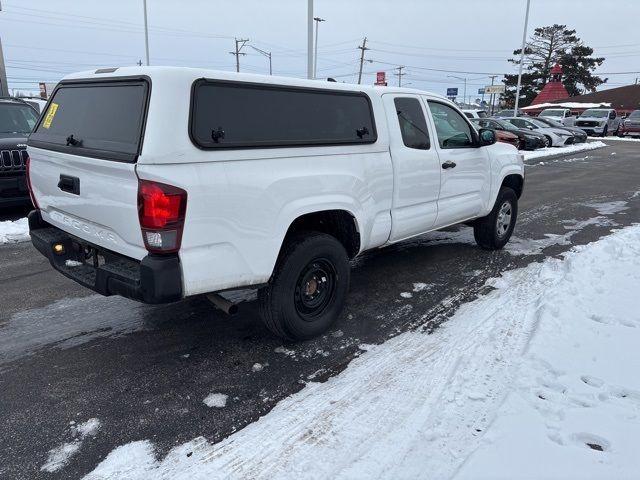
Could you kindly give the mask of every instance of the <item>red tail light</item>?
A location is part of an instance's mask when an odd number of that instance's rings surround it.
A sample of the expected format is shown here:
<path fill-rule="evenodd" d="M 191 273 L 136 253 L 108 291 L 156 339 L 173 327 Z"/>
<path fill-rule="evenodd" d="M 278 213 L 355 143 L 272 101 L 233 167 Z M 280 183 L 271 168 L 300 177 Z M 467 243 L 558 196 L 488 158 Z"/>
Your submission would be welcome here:
<path fill-rule="evenodd" d="M 180 188 L 162 183 L 144 180 L 139 180 L 138 193 L 138 204 L 139 220 L 146 249 L 153 253 L 176 253 L 180 248 L 186 210 L 187 198 L 187 192 Z"/>
<path fill-rule="evenodd" d="M 31 201 L 33 205 L 36 209 L 40 209 L 35 198 L 31 182 L 30 169 L 30 158 L 31 157 L 27 156 L 26 163 L 26 175 L 27 185 Z"/>

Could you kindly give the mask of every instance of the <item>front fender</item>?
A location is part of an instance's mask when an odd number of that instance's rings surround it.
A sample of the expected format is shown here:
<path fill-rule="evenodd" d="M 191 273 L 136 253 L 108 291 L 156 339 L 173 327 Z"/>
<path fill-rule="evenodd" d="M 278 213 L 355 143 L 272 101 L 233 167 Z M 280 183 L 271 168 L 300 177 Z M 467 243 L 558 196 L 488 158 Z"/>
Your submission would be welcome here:
<path fill-rule="evenodd" d="M 497 152 L 492 152 L 491 159 L 491 166 L 492 178 L 489 198 L 484 209 L 483 215 L 488 214 L 492 209 L 494 205 L 500 189 L 505 179 L 510 175 L 519 175 L 524 181 L 525 172 L 523 158 L 522 154 L 512 148 L 508 150 L 504 150 Z"/>

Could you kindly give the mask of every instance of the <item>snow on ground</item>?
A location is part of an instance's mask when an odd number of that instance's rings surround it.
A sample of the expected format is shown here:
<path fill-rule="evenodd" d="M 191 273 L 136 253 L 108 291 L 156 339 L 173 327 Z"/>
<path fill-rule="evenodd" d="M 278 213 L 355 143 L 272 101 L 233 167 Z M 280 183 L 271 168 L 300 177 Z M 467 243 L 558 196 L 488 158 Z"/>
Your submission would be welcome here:
<path fill-rule="evenodd" d="M 23 218 L 15 221 L 0 221 L 0 244 L 13 242 L 26 241 L 30 239 L 27 218 Z"/>
<path fill-rule="evenodd" d="M 544 148 L 533 151 L 520 152 L 524 155 L 524 161 L 526 161 L 551 156 L 562 155 L 566 155 L 584 151 L 592 150 L 608 146 L 601 141 L 591 141 L 593 142 L 584 143 L 562 147 L 554 147 Z"/>
<path fill-rule="evenodd" d="M 47 461 L 41 466 L 41 471 L 45 471 L 50 473 L 58 471 L 68 463 L 72 456 L 76 454 L 80 449 L 85 438 L 89 436 L 94 437 L 97 433 L 101 425 L 99 419 L 95 418 L 91 418 L 85 422 L 77 425 L 72 421 L 71 434 L 76 438 L 72 441 L 65 443 L 60 446 L 53 449 L 49 452 Z"/>
<path fill-rule="evenodd" d="M 606 136 L 605 141 L 623 141 L 640 142 L 640 138 L 636 137 L 635 138 L 631 137 L 607 137 Z M 588 137 L 588 139 L 593 140 L 601 140 L 601 137 Z"/>
<path fill-rule="evenodd" d="M 208 407 L 223 408 L 226 406 L 228 395 L 219 393 L 210 393 L 203 401 Z"/>
<path fill-rule="evenodd" d="M 308 383 L 304 389 L 280 402 L 271 412 L 214 446 L 201 437 L 173 449 L 163 460 L 156 460 L 150 441 L 133 442 L 115 449 L 85 480 L 115 479 L 320 478 L 540 478 L 635 478 L 640 467 L 637 447 L 640 434 L 640 320 L 640 225 L 619 231 L 595 243 L 574 248 L 561 259 L 553 258 L 512 271 L 487 283 L 495 289 L 483 297 L 462 306 L 451 319 L 430 335 L 416 331 L 406 332 L 382 344 L 368 347 L 345 371 L 323 383 Z"/>

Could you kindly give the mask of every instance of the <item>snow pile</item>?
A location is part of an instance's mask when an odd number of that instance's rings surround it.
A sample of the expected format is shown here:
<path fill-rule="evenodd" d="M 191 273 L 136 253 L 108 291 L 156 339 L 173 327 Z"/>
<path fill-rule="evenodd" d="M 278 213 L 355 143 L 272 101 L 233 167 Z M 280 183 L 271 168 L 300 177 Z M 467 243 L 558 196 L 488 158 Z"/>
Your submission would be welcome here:
<path fill-rule="evenodd" d="M 280 402 L 270 413 L 214 446 L 201 437 L 173 449 L 161 462 L 155 459 L 151 442 L 135 442 L 115 449 L 85 480 L 167 478 L 177 479 L 268 478 L 425 478 L 483 478 L 636 478 L 638 470 L 637 440 L 640 434 L 640 327 L 640 305 L 637 294 L 640 287 L 640 226 L 630 227 L 589 245 L 575 248 L 561 259 L 551 258 L 511 272 L 489 282 L 494 291 L 461 307 L 451 319 L 431 335 L 410 331 L 377 346 L 371 346 L 343 372 L 323 383 L 309 383 L 303 390 Z"/>
<path fill-rule="evenodd" d="M 592 150 L 608 146 L 601 141 L 594 141 L 592 142 L 584 143 L 566 146 L 564 147 L 552 147 L 544 148 L 533 151 L 520 152 L 524 155 L 524 161 L 545 157 L 560 155 L 566 155 L 584 151 Z"/>
<path fill-rule="evenodd" d="M 23 218 L 15 221 L 0 221 L 0 244 L 12 242 L 26 241 L 30 238 L 27 218 Z"/>
<path fill-rule="evenodd" d="M 210 393 L 203 401 L 208 407 L 223 408 L 226 406 L 227 398 L 228 400 L 228 395 L 224 394 L 216 393 Z"/>
<path fill-rule="evenodd" d="M 626 137 L 607 137 L 606 136 L 605 141 L 615 141 L 634 142 L 640 142 L 640 138 L 633 138 L 628 136 Z M 599 140 L 601 138 L 593 137 L 589 137 L 589 139 L 595 140 Z"/>
<path fill-rule="evenodd" d="M 100 421 L 96 418 L 92 418 L 81 424 L 77 425 L 72 425 L 71 432 L 75 439 L 51 450 L 48 455 L 48 458 L 44 465 L 42 465 L 41 470 L 51 473 L 57 471 L 63 467 L 70 461 L 71 457 L 77 453 L 86 437 L 90 436 L 92 437 L 96 435 L 100 427 Z"/>

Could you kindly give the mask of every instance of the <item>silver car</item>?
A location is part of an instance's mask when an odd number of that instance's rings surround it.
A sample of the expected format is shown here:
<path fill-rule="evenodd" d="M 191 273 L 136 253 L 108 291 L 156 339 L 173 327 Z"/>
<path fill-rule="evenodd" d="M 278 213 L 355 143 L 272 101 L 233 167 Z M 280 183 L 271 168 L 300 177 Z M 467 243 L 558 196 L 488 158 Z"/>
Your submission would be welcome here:
<path fill-rule="evenodd" d="M 559 147 L 574 144 L 574 135 L 567 130 L 561 127 L 552 127 L 537 119 L 530 117 L 526 118 L 518 117 L 503 118 L 520 129 L 521 128 L 531 130 L 544 135 L 547 141 L 547 146 Z"/>

